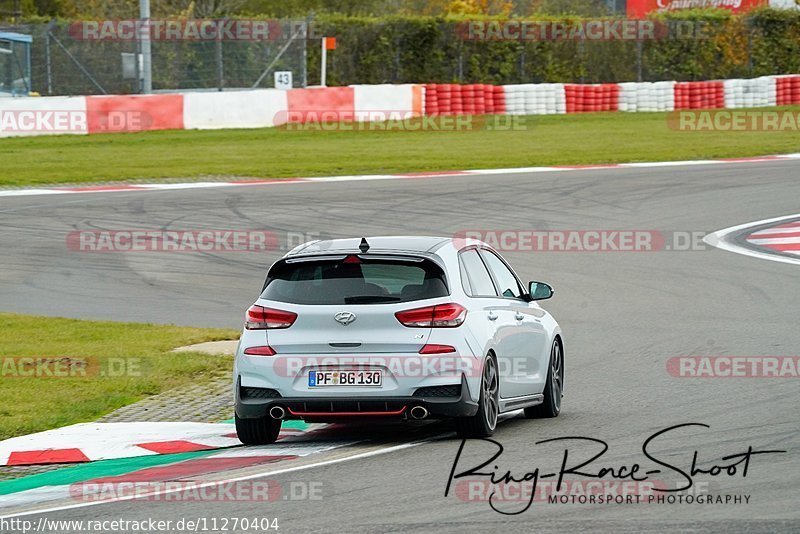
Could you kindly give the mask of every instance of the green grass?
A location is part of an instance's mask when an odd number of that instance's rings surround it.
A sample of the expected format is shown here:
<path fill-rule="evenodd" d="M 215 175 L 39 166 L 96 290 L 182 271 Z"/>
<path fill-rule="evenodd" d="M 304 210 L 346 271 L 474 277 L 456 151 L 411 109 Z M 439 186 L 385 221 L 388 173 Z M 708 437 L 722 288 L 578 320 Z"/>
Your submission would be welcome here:
<path fill-rule="evenodd" d="M 236 338 L 237 332 L 218 329 L 205 329 L 143 324 L 87 321 L 0 313 L 0 439 L 93 420 L 104 414 L 148 396 L 191 382 L 203 382 L 230 372 L 232 362 L 230 357 L 205 355 L 197 353 L 170 353 L 172 348 L 201 342 Z M 19 376 L 36 368 L 21 365 L 25 357 L 37 359 L 55 359 L 64 362 L 57 376 Z M 85 376 L 81 376 L 80 362 L 86 362 Z M 51 364 L 47 369 L 56 370 Z"/>
<path fill-rule="evenodd" d="M 14 138 L 0 139 L 1 186 L 176 178 L 197 178 L 205 176 L 286 177 L 386 173 L 508 167 L 741 157 L 800 151 L 800 136 L 797 131 L 757 132 L 688 132 L 669 129 L 666 113 L 594 113 L 556 116 L 525 117 L 525 130 L 503 131 L 288 131 L 284 128 L 247 130 L 187 131 L 167 131 L 132 134 Z M 770 108 L 800 111 L 800 107 Z"/>

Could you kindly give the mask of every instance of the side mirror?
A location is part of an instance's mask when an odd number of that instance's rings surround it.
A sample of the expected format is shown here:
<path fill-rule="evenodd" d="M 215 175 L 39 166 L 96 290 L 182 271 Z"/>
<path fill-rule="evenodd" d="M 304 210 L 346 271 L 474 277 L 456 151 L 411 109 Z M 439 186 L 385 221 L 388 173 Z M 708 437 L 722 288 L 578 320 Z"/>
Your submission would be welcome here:
<path fill-rule="evenodd" d="M 548 284 L 541 282 L 531 281 L 529 284 L 529 292 L 531 301 L 536 301 L 550 299 L 554 293 L 554 289 Z"/>

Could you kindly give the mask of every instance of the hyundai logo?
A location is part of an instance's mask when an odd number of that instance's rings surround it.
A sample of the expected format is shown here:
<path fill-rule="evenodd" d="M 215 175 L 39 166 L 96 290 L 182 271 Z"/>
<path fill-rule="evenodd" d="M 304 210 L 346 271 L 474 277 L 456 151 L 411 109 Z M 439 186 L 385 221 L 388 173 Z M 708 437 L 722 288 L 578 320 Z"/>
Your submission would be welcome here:
<path fill-rule="evenodd" d="M 354 313 L 345 311 L 337 313 L 334 317 L 335 320 L 345 326 L 346 326 L 352 323 L 356 320 L 356 316 Z"/>

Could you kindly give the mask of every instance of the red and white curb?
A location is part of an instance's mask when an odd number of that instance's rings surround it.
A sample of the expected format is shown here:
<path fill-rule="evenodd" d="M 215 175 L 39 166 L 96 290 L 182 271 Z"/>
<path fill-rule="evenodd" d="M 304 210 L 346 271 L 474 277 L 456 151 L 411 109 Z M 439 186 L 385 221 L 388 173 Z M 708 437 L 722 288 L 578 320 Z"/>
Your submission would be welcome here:
<path fill-rule="evenodd" d="M 784 263 L 800 265 L 800 214 L 793 214 L 739 225 L 721 230 L 707 235 L 703 240 L 708 244 L 723 250 L 761 259 Z M 752 232 L 747 231 L 754 228 Z"/>
<path fill-rule="evenodd" d="M 640 168 L 675 167 L 684 166 L 741 163 L 750 163 L 800 159 L 800 153 L 792 154 L 743 158 L 632 163 L 586 165 L 564 165 L 560 166 L 452 171 L 426 172 L 379 175 L 364 175 L 276 179 L 263 179 L 208 182 L 134 184 L 113 184 L 97 186 L 53 187 L 29 189 L 16 189 L 0 190 L 0 197 L 9 197 L 90 193 L 112 193 L 181 190 L 307 183 L 342 182 L 381 180 L 413 179 L 485 175 L 524 174 L 551 172 Z"/>
<path fill-rule="evenodd" d="M 129 458 L 162 454 L 172 454 L 242 446 L 233 427 L 230 423 L 133 422 L 129 423 L 84 423 L 24 436 L 16 437 L 0 442 L 0 466 L 40 465 L 45 464 L 80 463 L 101 460 Z M 303 429 L 284 427 L 279 434 L 279 444 L 289 444 L 322 434 L 332 425 L 313 424 Z"/>
<path fill-rule="evenodd" d="M 137 499 L 166 500 L 171 495 L 184 491 L 184 489 L 165 486 L 146 494 L 117 496 L 107 499 L 79 498 L 79 502 L 75 502 L 75 489 L 70 486 L 48 486 L 3 496 L 0 506 L 0 519 L 48 513 L 86 507 L 113 502 L 123 502 Z M 256 472 L 227 478 L 223 480 L 198 482 L 197 490 L 227 484 L 249 481 L 271 476 L 275 476 L 377 456 L 411 448 L 427 443 L 431 440 L 423 440 L 354 453 L 335 458 L 299 465 L 282 468 L 266 467 Z M 275 454 L 275 446 L 262 447 L 263 453 Z M 330 448 L 351 445 L 355 442 L 335 442 Z M 35 505 L 51 502 L 51 507 L 40 507 Z M 11 511 L 22 505 L 28 509 L 21 511 Z M 59 501 L 63 502 L 66 499 L 72 500 L 69 504 L 55 504 Z M 10 511 L 4 516 L 4 509 Z"/>
<path fill-rule="evenodd" d="M 747 242 L 753 245 L 783 253 L 790 254 L 800 257 L 800 220 L 753 232 L 746 237 Z"/>
<path fill-rule="evenodd" d="M 231 449 L 205 456 L 169 464 L 140 469 L 120 475 L 97 478 L 63 485 L 39 487 L 2 496 L 0 500 L 0 511 L 62 501 L 77 501 L 77 506 L 124 500 L 134 497 L 147 499 L 179 491 L 194 494 L 197 489 L 232 482 L 226 478 L 215 482 L 213 474 L 266 466 L 356 444 L 358 441 L 312 441 L 298 442 L 288 439 L 278 441 L 274 445 Z"/>
<path fill-rule="evenodd" d="M 9 466 L 66 463 L 77 463 L 110 459 L 128 458 L 151 455 L 189 452 L 238 446 L 242 443 L 237 439 L 230 424 L 141 422 L 137 423 L 84 423 L 0 441 L 0 466 Z"/>

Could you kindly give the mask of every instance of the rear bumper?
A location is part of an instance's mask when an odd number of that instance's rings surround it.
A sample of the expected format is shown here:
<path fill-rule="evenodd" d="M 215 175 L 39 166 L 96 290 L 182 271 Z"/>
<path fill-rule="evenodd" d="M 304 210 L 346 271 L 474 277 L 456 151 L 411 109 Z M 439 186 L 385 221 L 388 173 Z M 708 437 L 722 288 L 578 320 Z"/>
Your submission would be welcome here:
<path fill-rule="evenodd" d="M 238 379 L 235 390 L 235 412 L 238 417 L 244 419 L 261 418 L 267 416 L 271 407 L 280 406 L 286 410 L 285 419 L 302 419 L 307 421 L 328 422 L 375 420 L 404 420 L 410 418 L 409 413 L 414 406 L 422 406 L 428 410 L 430 418 L 445 418 L 473 416 L 478 411 L 478 404 L 472 400 L 466 379 L 462 376 L 460 392 L 457 396 L 439 396 L 425 395 L 426 391 L 410 396 L 370 396 L 360 397 L 355 395 L 332 397 L 281 397 L 277 391 L 258 388 L 242 388 Z M 429 390 L 434 388 L 419 388 L 422 390 Z"/>

